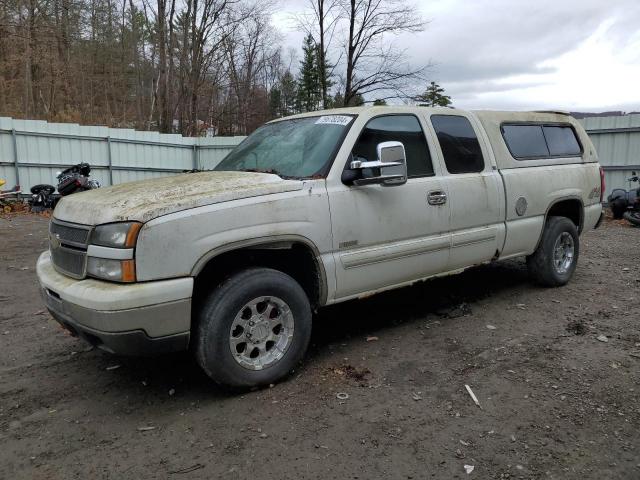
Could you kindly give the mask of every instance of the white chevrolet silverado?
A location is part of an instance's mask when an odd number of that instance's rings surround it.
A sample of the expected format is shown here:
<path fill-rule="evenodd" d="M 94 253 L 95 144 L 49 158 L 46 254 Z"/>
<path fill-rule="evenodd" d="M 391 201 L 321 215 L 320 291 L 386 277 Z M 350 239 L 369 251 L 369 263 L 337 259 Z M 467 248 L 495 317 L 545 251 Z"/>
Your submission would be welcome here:
<path fill-rule="evenodd" d="M 313 311 L 319 307 L 407 285 L 430 277 L 453 274 L 475 265 L 525 256 L 533 281 L 546 286 L 561 286 L 569 281 L 578 263 L 580 233 L 598 226 L 602 216 L 603 177 L 594 147 L 582 127 L 570 116 L 557 112 L 470 112 L 445 108 L 374 107 L 331 110 L 288 117 L 262 126 L 229 154 L 214 170 L 123 184 L 64 197 L 56 208 L 50 225 L 50 248 L 37 261 L 37 273 L 46 305 L 55 319 L 74 334 L 109 352 L 135 355 L 192 349 L 201 367 L 213 380 L 228 386 L 245 387 L 269 384 L 285 376 L 302 359 L 310 338 Z"/>

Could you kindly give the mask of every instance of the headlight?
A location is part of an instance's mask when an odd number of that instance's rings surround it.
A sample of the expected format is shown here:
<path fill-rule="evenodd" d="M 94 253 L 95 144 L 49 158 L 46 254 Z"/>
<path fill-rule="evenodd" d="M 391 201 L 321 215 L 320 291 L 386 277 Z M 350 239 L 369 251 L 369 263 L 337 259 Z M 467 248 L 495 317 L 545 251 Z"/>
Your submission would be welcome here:
<path fill-rule="evenodd" d="M 120 248 L 131 248 L 135 247 L 138 234 L 142 225 L 140 222 L 121 222 L 109 224 L 101 225 L 94 228 L 91 238 L 91 244 L 100 246 Z"/>
<path fill-rule="evenodd" d="M 92 257 L 87 257 L 87 274 L 93 277 L 111 281 L 122 282 L 135 282 L 136 278 L 135 269 L 135 264 L 134 260 L 121 260 Z"/>
<path fill-rule="evenodd" d="M 95 226 L 87 251 L 87 275 L 96 278 L 118 282 L 136 282 L 136 270 L 134 256 L 134 249 L 142 223 L 136 222 L 120 222 Z"/>

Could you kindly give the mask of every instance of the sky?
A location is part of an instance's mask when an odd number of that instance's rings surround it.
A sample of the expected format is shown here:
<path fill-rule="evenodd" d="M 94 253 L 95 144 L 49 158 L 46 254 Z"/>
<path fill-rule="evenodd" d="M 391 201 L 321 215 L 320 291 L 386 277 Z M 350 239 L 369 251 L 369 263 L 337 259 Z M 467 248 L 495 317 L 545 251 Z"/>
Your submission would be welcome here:
<path fill-rule="evenodd" d="M 422 32 L 389 37 L 397 48 L 405 50 L 409 63 L 416 66 L 431 65 L 427 71 L 428 79 L 438 82 L 451 97 L 455 107 L 469 109 L 498 109 L 519 110 L 552 109 L 593 112 L 614 110 L 640 111 L 640 0 L 422 0 L 414 4 L 428 23 Z M 281 0 L 271 19 L 281 33 L 285 47 L 299 51 L 303 37 L 292 18 L 307 11 L 307 0 Z"/>

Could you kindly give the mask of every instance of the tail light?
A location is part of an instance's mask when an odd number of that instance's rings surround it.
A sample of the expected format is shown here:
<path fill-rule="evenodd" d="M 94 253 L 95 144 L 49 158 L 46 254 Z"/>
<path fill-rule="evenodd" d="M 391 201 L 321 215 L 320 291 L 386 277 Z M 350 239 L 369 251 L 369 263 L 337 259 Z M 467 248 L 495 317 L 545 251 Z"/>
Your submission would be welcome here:
<path fill-rule="evenodd" d="M 604 170 L 602 166 L 600 166 L 600 203 L 604 202 L 603 201 L 605 189 L 605 175 Z"/>

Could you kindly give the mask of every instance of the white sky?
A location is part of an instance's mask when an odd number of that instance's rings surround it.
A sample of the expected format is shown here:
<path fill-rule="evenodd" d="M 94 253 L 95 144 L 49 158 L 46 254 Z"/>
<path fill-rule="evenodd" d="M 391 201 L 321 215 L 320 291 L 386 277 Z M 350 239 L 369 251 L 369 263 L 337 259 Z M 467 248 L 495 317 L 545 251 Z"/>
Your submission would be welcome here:
<path fill-rule="evenodd" d="M 389 39 L 400 48 L 405 49 L 412 65 L 432 64 L 427 77 L 443 86 L 458 108 L 544 109 L 549 108 L 577 111 L 604 111 L 609 110 L 640 111 L 640 0 L 449 0 L 423 1 L 416 4 L 429 22 L 424 32 L 416 34 L 405 34 Z M 291 16 L 305 11 L 306 0 L 281 0 L 272 22 L 282 32 L 285 49 L 294 48 L 299 55 L 303 34 L 295 29 Z M 340 47 L 337 43 L 332 51 L 337 53 Z"/>

